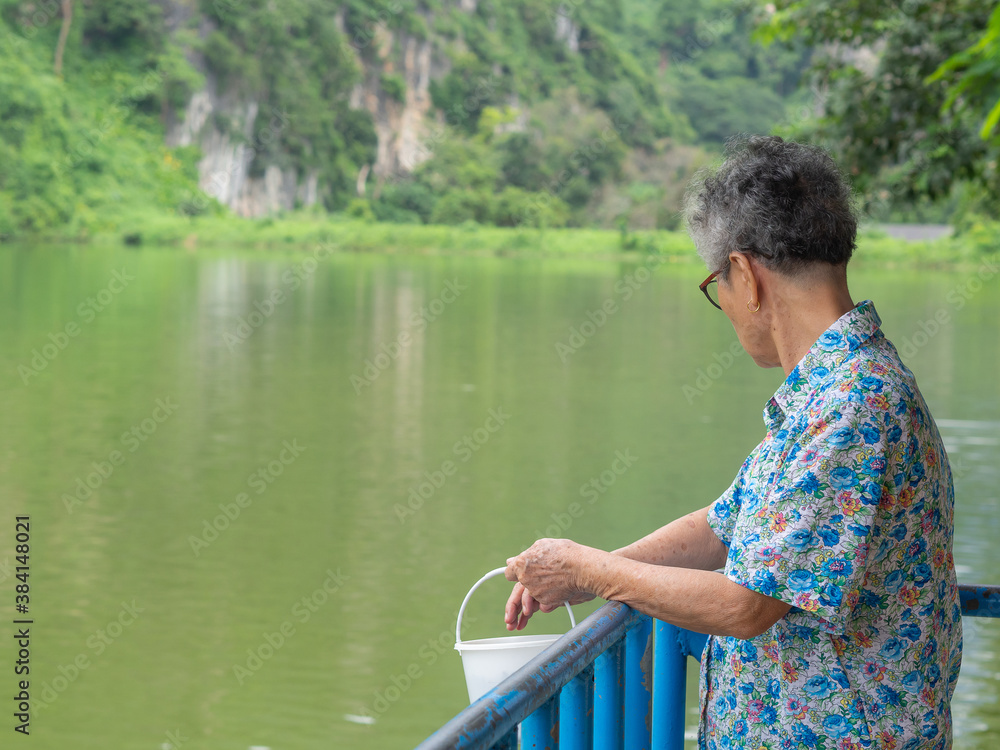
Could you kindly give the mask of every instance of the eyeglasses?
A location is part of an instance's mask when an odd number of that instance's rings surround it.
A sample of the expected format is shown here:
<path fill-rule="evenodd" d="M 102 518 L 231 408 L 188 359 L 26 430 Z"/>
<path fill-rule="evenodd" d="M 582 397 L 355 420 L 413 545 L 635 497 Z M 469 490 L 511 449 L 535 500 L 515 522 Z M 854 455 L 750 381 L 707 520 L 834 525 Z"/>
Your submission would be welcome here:
<path fill-rule="evenodd" d="M 711 304 L 718 309 L 723 310 L 717 300 L 718 292 L 718 277 L 722 270 L 713 273 L 699 285 L 700 289 Z"/>

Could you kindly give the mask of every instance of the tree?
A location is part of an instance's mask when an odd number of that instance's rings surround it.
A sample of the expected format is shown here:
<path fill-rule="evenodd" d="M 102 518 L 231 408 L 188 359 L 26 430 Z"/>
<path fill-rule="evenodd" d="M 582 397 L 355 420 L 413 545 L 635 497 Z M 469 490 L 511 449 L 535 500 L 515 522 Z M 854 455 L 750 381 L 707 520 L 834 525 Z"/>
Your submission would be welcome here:
<path fill-rule="evenodd" d="M 55 54 L 54 71 L 56 76 L 62 77 L 63 57 L 66 43 L 69 33 L 72 20 L 73 6 L 72 0 L 62 0 L 62 21 Z"/>
<path fill-rule="evenodd" d="M 956 106 L 960 98 L 992 106 L 980 130 L 980 135 L 985 141 L 1000 137 L 997 126 L 1000 122 L 1000 98 L 995 103 L 991 101 L 1000 89 L 1000 5 L 991 14 L 986 31 L 977 43 L 948 59 L 931 77 L 931 81 L 945 79 L 957 72 L 960 76 L 950 92 L 945 104 L 946 109 Z"/>
<path fill-rule="evenodd" d="M 950 194 L 956 181 L 966 181 L 984 196 L 995 191 L 997 145 L 982 141 L 979 134 L 984 113 L 975 98 L 954 93 L 961 84 L 957 65 L 941 69 L 945 62 L 966 50 L 970 41 L 983 35 L 994 4 L 988 0 L 906 0 L 902 3 L 859 3 L 854 0 L 819 0 L 807 3 L 791 0 L 778 0 L 776 10 L 757 32 L 765 41 L 800 39 L 818 50 L 811 81 L 822 115 L 793 124 L 786 132 L 830 147 L 871 204 L 941 200 Z"/>
<path fill-rule="evenodd" d="M 810 51 L 802 45 L 775 45 L 767 49 L 751 38 L 755 18 L 764 12 L 754 0 L 657 0 L 649 6 L 655 9 L 655 20 L 645 32 L 658 50 L 658 64 L 663 73 L 663 95 L 671 109 L 684 114 L 692 125 L 697 141 L 717 148 L 733 135 L 742 132 L 768 132 L 785 117 L 786 97 L 793 92 L 808 61 Z"/>

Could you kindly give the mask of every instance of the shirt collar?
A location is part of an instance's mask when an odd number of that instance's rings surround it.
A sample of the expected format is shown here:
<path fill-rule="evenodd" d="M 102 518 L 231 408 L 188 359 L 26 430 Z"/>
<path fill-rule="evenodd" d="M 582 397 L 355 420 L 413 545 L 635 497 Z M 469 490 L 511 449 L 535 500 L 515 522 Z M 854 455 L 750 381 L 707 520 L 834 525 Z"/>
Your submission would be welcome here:
<path fill-rule="evenodd" d="M 881 319 L 870 300 L 865 300 L 842 316 L 819 337 L 765 406 L 763 414 L 765 424 L 772 430 L 778 429 L 783 422 L 787 413 L 803 405 L 812 391 L 853 352 L 880 333 Z"/>

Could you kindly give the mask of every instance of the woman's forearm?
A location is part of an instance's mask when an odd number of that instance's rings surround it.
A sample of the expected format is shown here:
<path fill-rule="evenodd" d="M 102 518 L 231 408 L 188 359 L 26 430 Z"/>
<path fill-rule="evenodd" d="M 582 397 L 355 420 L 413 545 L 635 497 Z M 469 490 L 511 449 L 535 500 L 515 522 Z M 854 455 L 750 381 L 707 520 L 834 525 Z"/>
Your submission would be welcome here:
<path fill-rule="evenodd" d="M 745 588 L 716 572 L 651 564 L 595 550 L 584 553 L 580 574 L 583 588 L 605 599 L 622 602 L 648 615 L 697 632 L 732 636 L 745 639 L 755 637 L 769 628 L 789 610 L 787 604 Z"/>
<path fill-rule="evenodd" d="M 707 521 L 708 508 L 706 507 L 679 518 L 631 544 L 616 550 L 612 554 L 639 562 L 655 565 L 702 570 L 715 570 L 724 566 L 728 550 L 712 530 Z"/>

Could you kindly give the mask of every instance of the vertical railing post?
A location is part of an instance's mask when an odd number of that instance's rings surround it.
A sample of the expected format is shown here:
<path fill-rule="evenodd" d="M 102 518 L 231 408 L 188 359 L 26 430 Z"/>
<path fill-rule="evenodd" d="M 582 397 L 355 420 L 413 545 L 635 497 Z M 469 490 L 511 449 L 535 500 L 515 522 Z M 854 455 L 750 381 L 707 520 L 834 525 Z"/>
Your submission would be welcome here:
<path fill-rule="evenodd" d="M 559 702 L 559 697 L 556 695 L 523 720 L 521 727 L 521 750 L 557 750 L 558 746 Z"/>
<path fill-rule="evenodd" d="M 594 728 L 594 750 L 623 750 L 623 725 L 622 721 L 623 699 L 623 642 L 619 640 L 611 646 L 595 660 Z"/>
<path fill-rule="evenodd" d="M 652 618 L 646 618 L 643 623 L 626 633 L 625 649 L 624 747 L 630 750 L 649 750 L 651 738 L 652 644 Z"/>
<path fill-rule="evenodd" d="M 583 636 L 575 631 L 555 646 L 547 664 L 544 658 L 516 674 L 446 723 L 419 746 L 418 750 L 445 750 L 483 748 L 492 743 L 491 750 L 517 750 L 519 732 L 515 722 L 521 721 L 521 748 L 559 748 L 566 750 L 618 750 L 650 747 L 654 750 L 683 750 L 686 712 L 687 657 L 703 655 L 708 637 L 645 617 L 619 603 L 609 602 L 585 622 Z M 1000 618 L 1000 586 L 960 585 L 962 616 Z M 653 632 L 651 711 L 648 707 L 650 628 Z M 652 720 L 648 746 L 642 726 L 646 715 Z M 524 715 L 547 697 L 547 702 L 529 716 Z"/>
<path fill-rule="evenodd" d="M 594 671 L 593 666 L 589 666 L 565 685 L 560 694 L 559 717 L 559 750 L 592 750 L 593 709 Z"/>
<path fill-rule="evenodd" d="M 515 727 L 494 744 L 490 750 L 518 750 L 518 732 L 517 727 Z"/>
<path fill-rule="evenodd" d="M 679 644 L 678 629 L 673 625 L 657 620 L 655 626 L 653 669 L 654 673 L 652 750 L 683 750 L 685 722 L 686 666 L 687 658 Z"/>

